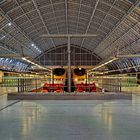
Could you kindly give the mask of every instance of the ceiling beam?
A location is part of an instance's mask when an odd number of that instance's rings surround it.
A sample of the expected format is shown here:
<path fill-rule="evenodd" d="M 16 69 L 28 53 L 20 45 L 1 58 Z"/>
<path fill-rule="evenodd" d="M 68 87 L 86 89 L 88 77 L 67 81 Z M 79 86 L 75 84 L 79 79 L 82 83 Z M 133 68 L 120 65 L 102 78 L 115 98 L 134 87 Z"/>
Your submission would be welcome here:
<path fill-rule="evenodd" d="M 131 54 L 127 55 L 120 55 L 113 57 L 111 57 L 103 61 L 95 66 L 93 66 L 95 67 L 88 71 L 90 72 L 98 69 L 111 63 L 117 60 L 119 60 L 125 58 L 140 58 L 140 54 Z"/>
<path fill-rule="evenodd" d="M 40 11 L 36 2 L 34 1 L 36 0 L 32 0 L 33 3 L 37 11 L 37 13 L 38 13 L 41 20 L 44 26 L 47 33 L 49 34 L 49 31 L 44 20 Z M 52 38 L 51 37 L 51 41 L 54 47 L 56 46 Z"/>
<path fill-rule="evenodd" d="M 94 8 L 91 16 L 88 24 L 86 29 L 85 33 L 86 35 L 88 31 L 90 26 L 95 13 L 97 7 L 99 2 L 99 0 L 97 0 Z M 85 38 L 84 38 L 81 43 L 80 46 L 82 47 L 84 42 Z"/>
<path fill-rule="evenodd" d="M 78 17 L 76 27 L 76 33 L 77 33 L 79 25 L 80 15 L 81 6 L 82 0 L 80 0 L 80 6 L 78 12 Z"/>
<path fill-rule="evenodd" d="M 120 25 L 121 24 L 125 21 L 127 17 L 131 14 L 136 7 L 139 6 L 140 2 L 139 0 L 137 0 L 134 5 L 131 6 L 131 7 L 127 12 L 117 24 L 115 27 L 114 25 L 114 27 L 105 37 L 94 49 L 98 48 L 105 40 L 109 38 L 112 32 L 117 29 Z"/>
<path fill-rule="evenodd" d="M 78 38 L 85 37 L 95 37 L 99 35 L 96 34 L 43 34 L 45 35 L 41 35 L 41 37 L 54 38 L 64 38 L 67 37 L 65 38 L 70 37 L 74 37 Z"/>
<path fill-rule="evenodd" d="M 68 35 L 69 31 L 68 18 L 68 0 L 65 0 L 65 5 L 66 13 L 66 17 L 65 21 L 66 19 L 67 32 L 66 32 Z"/>
<path fill-rule="evenodd" d="M 111 46 L 113 46 L 113 44 L 114 44 L 120 40 L 132 30 L 133 31 L 135 30 L 133 29 L 134 27 L 138 26 L 140 24 L 139 21 L 136 25 L 135 24 L 133 28 L 132 28 L 130 28 L 121 36 L 120 36 L 110 44 L 105 48 L 102 50 L 101 51 L 100 53 L 99 51 L 99 55 L 104 51 Z M 128 47 L 135 42 L 135 41 L 130 44 L 129 45 L 124 39 L 123 41 L 128 44 L 128 46 Z M 129 34 L 128 39 L 129 41 L 129 37 L 131 40 L 131 36 Z M 140 34 L 137 33 L 138 36 L 140 36 Z M 112 54 L 107 54 L 110 56 Z M 120 30 L 119 28 L 118 30 Z M 125 48 L 127 48 L 126 46 Z M 135 32 L 136 32 L 137 31 L 135 31 Z"/>
<path fill-rule="evenodd" d="M 107 59 L 96 65 L 90 70 L 87 72 L 90 72 L 98 69 L 111 63 L 119 59 L 116 57 L 111 57 Z"/>
<path fill-rule="evenodd" d="M 115 57 L 119 58 L 140 58 L 140 54 L 130 54 L 126 55 L 119 55 Z"/>
<path fill-rule="evenodd" d="M 10 58 L 21 59 L 21 56 L 20 55 L 12 54 L 0 54 L 0 58 Z"/>
<path fill-rule="evenodd" d="M 10 46 L 8 46 L 5 44 L 1 42 L 0 43 L 0 48 L 1 48 L 11 53 L 11 52 L 15 54 L 18 54 L 14 51 L 13 50 Z"/>
<path fill-rule="evenodd" d="M 31 42 L 33 42 L 31 38 L 22 30 L 21 29 L 8 15 L 0 8 L 0 14 L 10 23 L 12 23 L 12 27 L 13 25 L 16 29 L 17 30 L 28 40 Z M 27 48 L 33 52 L 35 53 L 33 54 L 37 54 L 33 51 L 35 50 L 31 50 L 33 49 L 26 47 L 28 46 L 24 46 Z"/>

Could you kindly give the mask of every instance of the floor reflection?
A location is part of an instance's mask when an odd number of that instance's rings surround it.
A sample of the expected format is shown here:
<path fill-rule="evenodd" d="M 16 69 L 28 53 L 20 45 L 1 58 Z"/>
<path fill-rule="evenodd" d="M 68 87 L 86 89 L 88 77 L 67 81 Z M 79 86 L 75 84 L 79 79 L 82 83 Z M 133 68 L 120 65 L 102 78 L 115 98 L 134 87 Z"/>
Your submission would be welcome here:
<path fill-rule="evenodd" d="M 41 104 L 37 104 L 33 102 L 24 102 L 22 103 L 22 107 L 23 111 L 22 109 L 23 115 L 22 119 L 21 117 L 22 121 L 21 120 L 22 124 L 22 127 L 23 125 L 21 132 L 23 136 L 29 135 L 30 134 L 32 129 L 38 120 L 38 119 L 41 115 L 42 113 L 46 112 L 46 108 L 44 108 Z"/>
<path fill-rule="evenodd" d="M 132 101 L 128 100 L 96 101 L 98 100 L 90 101 L 72 101 L 74 100 L 68 101 L 36 101 L 22 101 L 9 108 L 5 110 L 0 112 L 0 139 L 5 140 L 32 140 L 30 139 L 37 140 L 133 140 L 139 140 L 140 134 L 139 132 L 140 128 L 140 96 L 134 96 Z M 0 100 L 6 100 L 5 98 Z"/>

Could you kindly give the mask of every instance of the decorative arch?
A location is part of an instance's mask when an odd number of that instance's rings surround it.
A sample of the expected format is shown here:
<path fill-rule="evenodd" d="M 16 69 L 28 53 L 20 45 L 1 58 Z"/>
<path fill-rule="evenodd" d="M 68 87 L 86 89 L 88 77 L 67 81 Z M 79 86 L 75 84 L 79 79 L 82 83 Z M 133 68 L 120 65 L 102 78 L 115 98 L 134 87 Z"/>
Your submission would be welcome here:
<path fill-rule="evenodd" d="M 34 59 L 36 60 L 42 64 L 42 65 L 49 66 L 67 66 L 67 61 L 68 63 L 67 57 L 68 59 L 67 48 L 67 44 L 65 44 L 55 47 L 51 48 L 47 50 L 43 53 L 41 54 L 37 57 Z M 80 47 L 75 45 L 71 45 L 71 65 L 74 66 L 83 66 L 81 65 L 88 66 L 92 66 L 97 64 L 101 61 L 99 57 L 89 50 L 85 48 Z"/>

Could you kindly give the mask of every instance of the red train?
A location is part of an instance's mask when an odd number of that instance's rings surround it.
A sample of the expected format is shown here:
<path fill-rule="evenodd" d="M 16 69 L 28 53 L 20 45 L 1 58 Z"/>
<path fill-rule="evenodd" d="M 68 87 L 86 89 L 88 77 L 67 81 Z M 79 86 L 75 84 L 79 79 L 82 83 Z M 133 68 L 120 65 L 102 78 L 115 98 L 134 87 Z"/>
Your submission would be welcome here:
<path fill-rule="evenodd" d="M 95 83 L 92 83 L 92 84 L 88 82 L 87 74 L 85 69 L 83 68 L 75 68 L 73 71 L 73 78 L 75 87 L 75 91 L 78 92 L 96 92 L 96 87 Z"/>
<path fill-rule="evenodd" d="M 95 83 L 91 83 L 93 84 L 87 82 L 86 74 L 86 70 L 82 68 L 77 68 L 73 69 L 71 77 L 71 91 L 74 92 L 96 92 L 96 87 Z M 66 69 L 61 68 L 57 68 L 53 70 L 53 73 L 52 80 L 51 84 L 45 83 L 43 87 L 42 92 L 56 92 L 58 93 L 67 92 L 68 86 Z"/>
<path fill-rule="evenodd" d="M 64 92 L 65 83 L 66 77 L 66 70 L 63 68 L 55 68 L 53 71 L 51 78 L 51 83 L 46 83 L 43 85 L 43 89 L 42 92 L 55 92 L 60 93 Z"/>

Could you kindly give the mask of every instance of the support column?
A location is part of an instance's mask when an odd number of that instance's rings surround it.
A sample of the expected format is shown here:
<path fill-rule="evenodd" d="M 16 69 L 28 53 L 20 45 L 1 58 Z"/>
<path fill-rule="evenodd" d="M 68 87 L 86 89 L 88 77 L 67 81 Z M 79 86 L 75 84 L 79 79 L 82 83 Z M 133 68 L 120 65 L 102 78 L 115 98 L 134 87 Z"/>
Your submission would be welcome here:
<path fill-rule="evenodd" d="M 90 83 L 89 82 L 88 75 L 88 71 L 86 71 L 86 84 Z"/>
<path fill-rule="evenodd" d="M 71 52 L 70 43 L 70 39 L 71 39 L 69 35 L 68 38 L 68 67 L 67 71 L 68 75 L 68 92 L 71 92 Z"/>
<path fill-rule="evenodd" d="M 53 69 L 51 72 L 51 78 L 49 84 L 53 84 L 54 82 Z"/>

